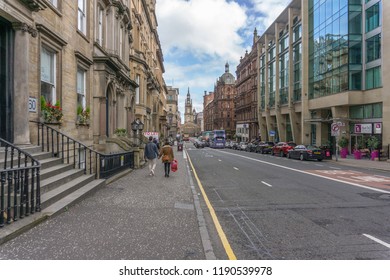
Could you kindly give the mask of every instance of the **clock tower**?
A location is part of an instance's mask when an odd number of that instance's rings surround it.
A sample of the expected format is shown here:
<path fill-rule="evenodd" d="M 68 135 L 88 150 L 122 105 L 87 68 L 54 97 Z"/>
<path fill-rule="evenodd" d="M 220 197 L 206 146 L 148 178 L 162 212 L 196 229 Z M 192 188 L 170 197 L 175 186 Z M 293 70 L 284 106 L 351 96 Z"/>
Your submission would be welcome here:
<path fill-rule="evenodd" d="M 193 123 L 194 121 L 193 117 L 192 104 L 192 100 L 191 100 L 189 88 L 188 87 L 187 99 L 186 97 L 185 106 L 185 113 L 184 115 L 185 119 L 185 123 Z"/>

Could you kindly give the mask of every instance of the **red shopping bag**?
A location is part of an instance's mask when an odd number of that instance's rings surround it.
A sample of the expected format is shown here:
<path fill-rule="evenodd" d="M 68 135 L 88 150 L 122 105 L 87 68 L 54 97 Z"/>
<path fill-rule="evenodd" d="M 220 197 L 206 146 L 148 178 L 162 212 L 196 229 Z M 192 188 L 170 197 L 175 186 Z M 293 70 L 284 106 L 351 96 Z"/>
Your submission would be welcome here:
<path fill-rule="evenodd" d="M 174 172 L 176 172 L 178 168 L 178 164 L 177 160 L 174 159 L 171 163 L 171 170 Z"/>

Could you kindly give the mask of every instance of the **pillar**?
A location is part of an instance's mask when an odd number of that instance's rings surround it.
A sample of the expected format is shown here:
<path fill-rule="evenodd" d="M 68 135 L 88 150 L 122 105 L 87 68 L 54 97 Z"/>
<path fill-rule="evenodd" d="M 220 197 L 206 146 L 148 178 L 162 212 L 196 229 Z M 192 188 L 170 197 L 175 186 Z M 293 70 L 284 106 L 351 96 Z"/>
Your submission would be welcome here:
<path fill-rule="evenodd" d="M 14 144 L 19 145 L 23 145 L 30 144 L 29 115 L 28 107 L 29 97 L 29 64 L 30 66 L 29 57 L 29 50 L 30 32 L 34 38 L 37 36 L 37 31 L 33 29 L 24 23 L 14 23 L 13 27 L 15 31 L 14 58 L 14 73 L 13 98 L 14 102 L 13 106 L 14 136 Z"/>

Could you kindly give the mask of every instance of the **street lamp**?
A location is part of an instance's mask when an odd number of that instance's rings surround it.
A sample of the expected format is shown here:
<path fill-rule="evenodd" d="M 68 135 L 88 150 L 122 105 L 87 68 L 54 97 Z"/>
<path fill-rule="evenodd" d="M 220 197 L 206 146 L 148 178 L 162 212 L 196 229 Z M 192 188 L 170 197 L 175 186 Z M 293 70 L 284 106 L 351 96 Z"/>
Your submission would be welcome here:
<path fill-rule="evenodd" d="M 142 131 L 144 129 L 144 125 L 140 120 L 138 117 L 136 120 L 135 120 L 131 123 L 131 127 L 134 133 L 133 136 L 134 134 L 134 141 L 137 137 L 138 138 L 139 131 Z"/>

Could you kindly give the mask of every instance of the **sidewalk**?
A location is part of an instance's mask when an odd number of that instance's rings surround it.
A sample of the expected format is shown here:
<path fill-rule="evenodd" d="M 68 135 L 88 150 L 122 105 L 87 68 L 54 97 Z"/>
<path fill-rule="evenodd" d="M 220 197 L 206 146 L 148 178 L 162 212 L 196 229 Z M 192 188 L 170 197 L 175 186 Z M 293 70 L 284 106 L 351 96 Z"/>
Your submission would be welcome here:
<path fill-rule="evenodd" d="M 47 259 L 51 260 L 62 259 L 106 260 L 133 259 L 147 260 L 151 259 L 162 260 L 209 259 L 215 257 L 212 249 L 207 242 L 208 234 L 202 221 L 203 217 L 199 205 L 197 194 L 192 191 L 190 178 L 182 152 L 177 152 L 177 146 L 173 146 L 175 157 L 178 161 L 179 168 L 177 172 L 171 172 L 169 179 L 164 177 L 164 165 L 158 160 L 155 176 L 150 178 L 147 165 L 143 168 L 136 170 L 112 183 L 55 218 L 51 219 L 8 242 L 0 246 L 0 259 Z"/>
<path fill-rule="evenodd" d="M 346 158 L 344 158 L 338 157 L 338 161 L 337 162 L 335 156 L 333 156 L 332 162 L 335 163 L 342 165 L 355 167 L 359 167 L 361 168 L 375 170 L 390 171 L 390 161 L 373 161 L 369 159 L 363 159 L 357 160 L 350 156 Z"/>

